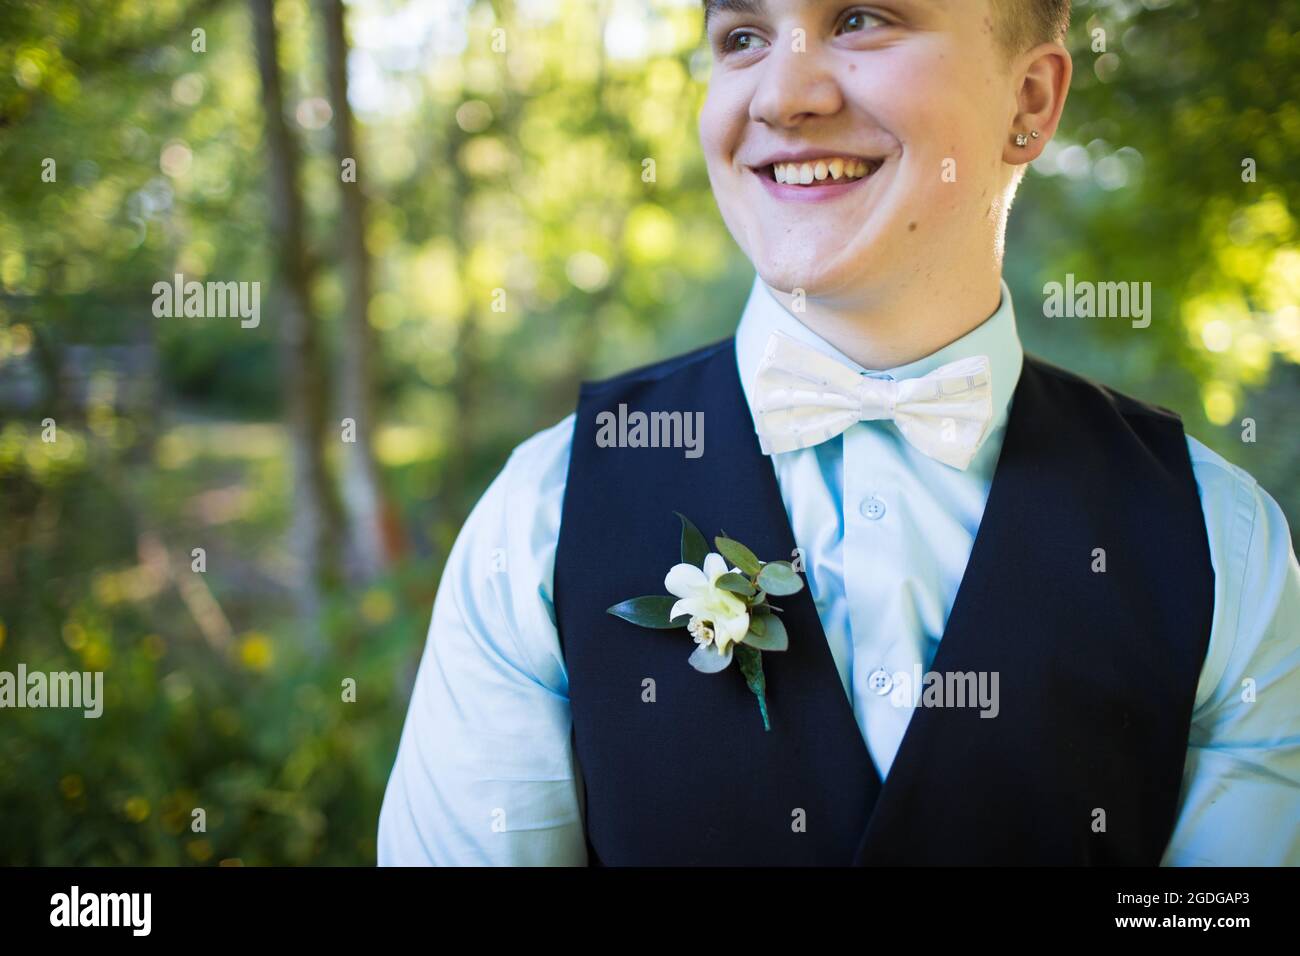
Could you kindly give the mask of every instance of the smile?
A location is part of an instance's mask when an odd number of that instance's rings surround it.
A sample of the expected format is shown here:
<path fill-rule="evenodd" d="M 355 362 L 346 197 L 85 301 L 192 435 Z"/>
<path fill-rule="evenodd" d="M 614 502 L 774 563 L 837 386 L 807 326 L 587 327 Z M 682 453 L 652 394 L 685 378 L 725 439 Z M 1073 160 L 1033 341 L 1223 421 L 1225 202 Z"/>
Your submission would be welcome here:
<path fill-rule="evenodd" d="M 879 163 L 850 157 L 831 156 L 799 162 L 777 162 L 765 167 L 776 182 L 793 185 L 814 186 L 846 180 L 854 180 L 864 178 L 879 167 Z"/>
<path fill-rule="evenodd" d="M 884 164 L 884 160 L 878 160 L 830 155 L 793 161 L 781 161 L 749 168 L 772 198 L 783 201 L 820 203 L 834 200 L 845 194 L 862 188 Z"/>

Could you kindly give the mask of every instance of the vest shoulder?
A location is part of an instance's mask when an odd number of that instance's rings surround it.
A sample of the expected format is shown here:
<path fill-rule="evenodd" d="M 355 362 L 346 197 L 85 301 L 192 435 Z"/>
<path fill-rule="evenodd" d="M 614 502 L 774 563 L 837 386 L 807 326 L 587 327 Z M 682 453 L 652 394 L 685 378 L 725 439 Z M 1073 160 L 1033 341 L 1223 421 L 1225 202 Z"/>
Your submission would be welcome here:
<path fill-rule="evenodd" d="M 584 382 L 581 387 L 582 396 L 602 395 L 632 387 L 649 384 L 663 380 L 672 375 L 703 365 L 721 354 L 734 348 L 734 337 L 728 338 L 674 357 L 638 367 L 605 379 Z"/>
<path fill-rule="evenodd" d="M 1038 356 L 1026 353 L 1024 359 L 1026 366 L 1082 395 L 1087 395 L 1108 405 L 1125 418 L 1153 418 L 1181 427 L 1182 419 L 1178 413 L 1165 407 L 1136 398 L 1111 387 L 1056 365 Z"/>

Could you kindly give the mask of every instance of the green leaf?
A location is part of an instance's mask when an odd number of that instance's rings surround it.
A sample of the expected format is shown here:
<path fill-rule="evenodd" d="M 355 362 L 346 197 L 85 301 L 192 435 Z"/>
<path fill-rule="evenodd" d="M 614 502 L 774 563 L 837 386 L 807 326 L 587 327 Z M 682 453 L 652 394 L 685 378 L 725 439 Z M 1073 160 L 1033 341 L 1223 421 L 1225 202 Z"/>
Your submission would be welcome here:
<path fill-rule="evenodd" d="M 669 614 L 677 599 L 671 596 L 643 596 L 624 601 L 607 609 L 608 613 L 642 627 L 661 629 L 669 629 L 686 626 L 689 616 L 683 615 L 670 621 Z"/>
<path fill-rule="evenodd" d="M 748 687 L 757 697 L 765 731 L 771 730 L 765 695 L 765 683 L 760 652 L 743 644 L 735 646 L 734 655 L 745 678 Z"/>
<path fill-rule="evenodd" d="M 681 548 L 681 561 L 702 568 L 704 560 L 708 552 L 706 539 L 694 524 L 680 512 L 674 512 L 682 521 Z"/>
<path fill-rule="evenodd" d="M 740 574 L 730 572 L 719 577 L 715 583 L 717 587 L 730 592 L 747 596 L 755 595 L 756 590 L 747 577 Z"/>
<path fill-rule="evenodd" d="M 788 562 L 777 561 L 765 564 L 758 576 L 757 585 L 769 594 L 779 596 L 785 596 L 799 592 L 804 587 L 804 582 Z"/>
<path fill-rule="evenodd" d="M 741 543 L 722 536 L 716 536 L 715 542 L 718 552 L 732 565 L 752 576 L 760 572 L 762 565 L 754 553 Z"/>
<path fill-rule="evenodd" d="M 761 651 L 784 651 L 788 649 L 788 634 L 782 621 L 773 615 L 767 615 L 760 618 L 751 619 L 750 629 L 744 641 L 745 645 Z M 756 622 L 760 627 L 755 627 Z"/>
<path fill-rule="evenodd" d="M 727 652 L 719 654 L 714 646 L 697 645 L 687 662 L 699 672 L 708 674 L 717 673 L 726 668 L 731 662 L 733 658 L 733 646 L 729 646 Z"/>

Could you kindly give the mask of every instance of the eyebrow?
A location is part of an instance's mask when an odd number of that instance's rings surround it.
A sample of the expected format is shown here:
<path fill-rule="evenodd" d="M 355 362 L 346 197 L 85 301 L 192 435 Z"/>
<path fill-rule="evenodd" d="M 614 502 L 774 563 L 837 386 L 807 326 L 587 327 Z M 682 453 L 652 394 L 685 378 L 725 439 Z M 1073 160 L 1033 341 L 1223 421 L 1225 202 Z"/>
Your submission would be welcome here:
<path fill-rule="evenodd" d="M 705 0 L 705 12 L 704 23 L 706 30 L 714 15 L 724 12 L 732 12 L 749 16 L 760 16 L 766 12 L 765 0 Z M 948 4 L 947 0 L 922 0 L 926 5 L 935 8 L 945 8 Z"/>
<path fill-rule="evenodd" d="M 765 12 L 765 0 L 706 0 L 704 21 L 706 29 L 714 15 L 723 12 L 733 12 L 744 15 L 759 16 Z"/>

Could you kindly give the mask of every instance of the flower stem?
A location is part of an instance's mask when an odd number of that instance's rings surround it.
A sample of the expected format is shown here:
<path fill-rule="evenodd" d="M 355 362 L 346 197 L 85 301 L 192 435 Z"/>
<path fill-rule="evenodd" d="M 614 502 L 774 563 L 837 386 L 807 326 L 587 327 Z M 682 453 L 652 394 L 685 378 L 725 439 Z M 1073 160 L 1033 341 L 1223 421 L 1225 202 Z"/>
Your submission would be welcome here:
<path fill-rule="evenodd" d="M 756 649 L 743 645 L 739 645 L 735 653 L 748 687 L 754 693 L 758 700 L 765 731 L 771 731 L 765 696 L 765 679 L 762 667 L 761 653 Z"/>

